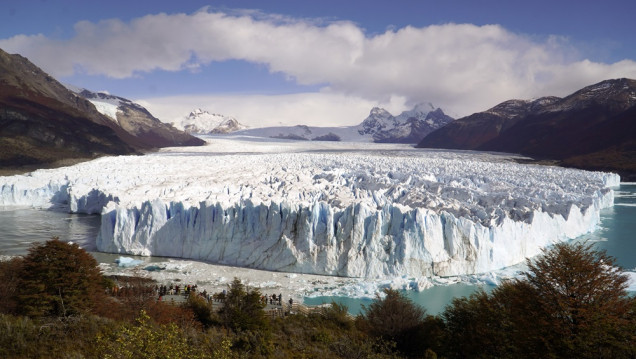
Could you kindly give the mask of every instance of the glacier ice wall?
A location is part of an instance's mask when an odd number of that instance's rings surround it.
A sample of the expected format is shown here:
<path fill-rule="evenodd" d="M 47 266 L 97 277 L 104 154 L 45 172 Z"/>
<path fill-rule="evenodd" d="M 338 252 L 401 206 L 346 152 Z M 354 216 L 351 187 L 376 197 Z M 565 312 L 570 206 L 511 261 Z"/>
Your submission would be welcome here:
<path fill-rule="evenodd" d="M 438 213 L 422 208 L 409 209 L 388 204 L 380 208 L 371 208 L 364 204 L 353 204 L 344 208 L 334 208 L 323 202 L 317 201 L 307 206 L 287 203 L 255 204 L 248 200 L 230 207 L 205 202 L 186 208 L 179 202 L 164 203 L 160 200 L 146 201 L 139 207 L 128 208 L 115 205 L 105 210 L 97 245 L 100 251 L 141 255 L 172 256 L 204 260 L 224 264 L 280 271 L 358 277 L 457 275 L 484 272 L 515 264 L 537 254 L 540 248 L 560 240 L 576 237 L 593 229 L 598 220 L 598 211 L 612 201 L 609 193 L 583 212 L 575 205 L 571 205 L 567 218 L 538 211 L 532 213 L 532 222 L 518 221 L 506 217 L 496 226 L 485 227 L 480 223 L 445 212 Z"/>
<path fill-rule="evenodd" d="M 102 222 L 97 241 L 98 250 L 106 252 L 191 258 L 232 265 L 272 270 L 357 277 L 442 276 L 484 272 L 515 264 L 537 254 L 543 246 L 592 231 L 598 223 L 600 210 L 613 204 L 613 194 L 610 187 L 618 184 L 619 177 L 613 174 L 518 164 L 498 155 L 458 152 L 394 149 L 385 146 L 347 151 L 231 154 L 226 148 L 218 152 L 209 146 L 202 149 L 170 149 L 150 155 L 104 158 L 60 169 L 37 171 L 27 175 L 0 178 L 0 205 L 27 205 L 41 207 L 62 207 L 78 213 L 102 213 Z"/>

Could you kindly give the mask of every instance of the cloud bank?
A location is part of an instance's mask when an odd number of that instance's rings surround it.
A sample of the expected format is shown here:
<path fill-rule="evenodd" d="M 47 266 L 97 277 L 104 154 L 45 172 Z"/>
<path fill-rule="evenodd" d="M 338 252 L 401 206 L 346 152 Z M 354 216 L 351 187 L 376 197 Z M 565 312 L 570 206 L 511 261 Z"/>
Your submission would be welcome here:
<path fill-rule="evenodd" d="M 97 22 L 80 22 L 75 25 L 74 36 L 67 39 L 56 39 L 41 35 L 19 35 L 0 41 L 0 47 L 9 52 L 22 54 L 58 78 L 78 73 L 125 78 L 158 70 L 177 71 L 192 70 L 226 60 L 242 60 L 267 66 L 270 72 L 282 73 L 292 81 L 306 85 L 325 84 L 324 91 L 377 103 L 388 102 L 393 98 L 403 98 L 406 104 L 427 101 L 461 115 L 483 110 L 507 99 L 549 95 L 564 96 L 584 86 L 609 78 L 626 77 L 636 78 L 636 62 L 628 59 L 613 64 L 597 63 L 580 58 L 565 38 L 553 37 L 539 40 L 511 32 L 498 25 L 449 24 L 392 29 L 380 34 L 368 35 L 356 24 L 347 21 L 326 23 L 304 19 L 296 19 L 256 12 L 212 12 L 205 10 L 190 14 L 165 14 L 149 15 L 126 22 L 114 19 Z"/>

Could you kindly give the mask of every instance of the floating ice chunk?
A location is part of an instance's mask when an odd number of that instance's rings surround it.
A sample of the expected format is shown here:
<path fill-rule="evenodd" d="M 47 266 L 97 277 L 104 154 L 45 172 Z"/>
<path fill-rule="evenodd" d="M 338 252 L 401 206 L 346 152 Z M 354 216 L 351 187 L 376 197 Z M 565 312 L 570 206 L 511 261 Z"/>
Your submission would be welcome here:
<path fill-rule="evenodd" d="M 122 256 L 116 259 L 115 258 L 115 263 L 117 263 L 118 267 L 124 267 L 124 268 L 137 266 L 144 263 L 144 261 L 128 257 L 124 257 Z"/>

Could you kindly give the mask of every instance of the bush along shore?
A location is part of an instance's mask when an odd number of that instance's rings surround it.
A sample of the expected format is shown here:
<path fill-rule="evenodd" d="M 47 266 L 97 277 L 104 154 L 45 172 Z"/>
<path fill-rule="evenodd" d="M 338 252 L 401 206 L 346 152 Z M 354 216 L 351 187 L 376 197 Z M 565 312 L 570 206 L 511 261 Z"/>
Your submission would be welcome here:
<path fill-rule="evenodd" d="M 159 286 L 151 280 L 135 277 L 103 277 L 93 257 L 78 246 L 55 239 L 33 245 L 27 255 L 0 262 L 0 291 L 4 294 L 0 306 L 0 358 L 368 358 L 632 358 L 636 356 L 636 300 L 627 293 L 627 278 L 615 264 L 614 259 L 586 244 L 557 244 L 528 262 L 528 270 L 517 279 L 505 282 L 490 293 L 479 291 L 468 297 L 453 300 L 439 316 L 432 316 L 398 291 L 386 290 L 356 317 L 349 316 L 346 307 L 336 303 L 316 308 L 308 308 L 273 295 L 266 296 L 235 278 L 222 293 L 197 292 L 195 285 L 178 288 Z"/>

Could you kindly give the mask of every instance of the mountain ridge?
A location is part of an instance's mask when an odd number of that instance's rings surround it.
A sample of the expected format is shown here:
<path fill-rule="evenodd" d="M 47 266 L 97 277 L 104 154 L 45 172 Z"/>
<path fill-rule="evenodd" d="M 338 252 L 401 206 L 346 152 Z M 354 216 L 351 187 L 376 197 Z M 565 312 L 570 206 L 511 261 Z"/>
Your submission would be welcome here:
<path fill-rule="evenodd" d="M 24 166 L 32 166 L 39 168 L 54 165 L 60 161 L 88 159 L 104 155 L 116 155 L 140 153 L 145 150 L 176 144 L 171 140 L 165 139 L 154 129 L 142 126 L 139 132 L 130 132 L 108 117 L 99 112 L 89 100 L 76 94 L 21 55 L 7 53 L 0 49 L 0 167 L 9 168 L 20 168 Z M 205 141 L 193 138 L 192 144 L 201 144 Z M 167 129 L 176 135 L 179 131 Z"/>
<path fill-rule="evenodd" d="M 419 103 L 412 110 L 403 111 L 399 116 L 394 116 L 386 110 L 379 107 L 373 107 L 367 117 L 360 124 L 352 126 L 327 127 L 300 125 L 256 128 L 243 130 L 235 132 L 237 134 L 253 136 L 295 140 L 332 141 L 346 141 L 414 144 L 429 133 L 451 122 L 453 118 L 445 114 L 442 109 L 434 107 L 431 103 Z"/>
<path fill-rule="evenodd" d="M 473 114 L 457 120 L 451 124 L 423 138 L 417 147 L 424 148 L 444 148 L 517 153 L 541 159 L 553 159 L 563 165 L 586 169 L 616 171 L 626 178 L 634 178 L 636 174 L 636 80 L 622 78 L 603 81 L 583 88 L 563 98 L 547 97 L 532 101 L 514 100 L 506 101 L 486 111 Z"/>

